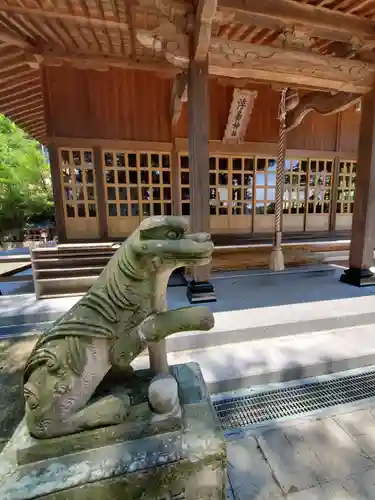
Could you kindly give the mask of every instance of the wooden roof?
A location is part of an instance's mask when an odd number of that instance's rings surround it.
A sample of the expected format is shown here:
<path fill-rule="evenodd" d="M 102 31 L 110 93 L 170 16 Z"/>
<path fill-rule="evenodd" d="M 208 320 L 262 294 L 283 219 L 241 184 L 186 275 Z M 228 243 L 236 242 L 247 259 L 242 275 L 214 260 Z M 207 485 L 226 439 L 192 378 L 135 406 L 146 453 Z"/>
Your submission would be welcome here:
<path fill-rule="evenodd" d="M 46 134 L 41 66 L 70 64 L 77 67 L 104 70 L 112 66 L 147 69 L 174 74 L 183 72 L 187 68 L 190 57 L 205 58 L 208 52 L 210 73 L 214 75 L 268 82 L 275 84 L 357 94 L 366 93 L 373 84 L 375 73 L 375 0 L 201 0 L 193 1 L 173 0 L 0 0 L 0 110 L 39 140 L 43 140 Z"/>

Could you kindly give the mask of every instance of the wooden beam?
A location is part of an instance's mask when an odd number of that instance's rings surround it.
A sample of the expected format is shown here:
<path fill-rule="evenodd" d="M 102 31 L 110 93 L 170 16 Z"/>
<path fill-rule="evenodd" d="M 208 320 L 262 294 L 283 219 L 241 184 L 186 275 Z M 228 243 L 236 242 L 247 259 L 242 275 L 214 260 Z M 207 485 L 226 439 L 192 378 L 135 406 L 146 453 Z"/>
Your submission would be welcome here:
<path fill-rule="evenodd" d="M 350 93 L 338 93 L 334 95 L 326 93 L 316 92 L 310 92 L 301 97 L 298 104 L 287 113 L 286 125 L 288 131 L 294 128 L 300 124 L 305 116 L 311 111 L 315 111 L 323 115 L 328 115 L 337 113 L 346 109 L 356 103 L 361 98 L 357 95 L 354 95 Z"/>
<path fill-rule="evenodd" d="M 248 78 L 275 83 L 281 83 L 287 86 L 307 86 L 315 88 L 361 94 L 367 92 L 372 86 L 375 73 L 375 64 L 356 60 L 315 54 L 304 50 L 285 50 L 279 48 L 242 42 L 225 41 L 219 38 L 212 38 L 209 53 L 209 71 L 212 75 L 236 78 Z M 152 47 L 154 51 L 164 54 L 165 58 L 174 65 L 183 68 L 187 68 L 189 64 L 189 58 L 187 38 L 183 35 L 169 39 L 163 36 L 163 32 L 155 34 L 140 30 L 136 33 L 138 41 L 148 48 Z"/>
<path fill-rule="evenodd" d="M 224 13 L 232 18 L 232 22 L 251 25 L 256 25 L 263 22 L 279 26 L 288 26 L 301 25 L 308 28 L 310 32 L 325 39 L 345 41 L 356 37 L 362 40 L 367 39 L 375 40 L 375 34 L 374 23 L 367 19 L 359 18 L 358 16 L 315 6 L 304 3 L 300 3 L 293 0 L 218 0 L 218 10 Z"/>
<path fill-rule="evenodd" d="M 212 24 L 217 8 L 217 0 L 199 0 L 195 19 L 194 40 L 194 58 L 198 61 L 204 61 L 207 56 L 210 44 Z"/>
<path fill-rule="evenodd" d="M 256 26 L 260 28 L 267 28 L 276 30 L 284 27 L 293 29 L 298 25 L 298 31 L 308 34 L 312 37 L 318 37 L 327 40 L 347 42 L 356 39 L 368 42 L 375 41 L 375 35 L 374 24 L 371 20 L 358 17 L 358 16 L 291 0 L 218 0 L 218 7 L 214 16 L 213 20 L 221 24 L 236 23 L 248 26 Z M 191 12 L 191 4 L 178 1 L 148 0 L 138 0 L 139 4 L 145 8 L 156 7 L 164 15 L 172 19 L 178 17 L 189 16 Z"/>
<path fill-rule="evenodd" d="M 42 64 L 46 66 L 61 66 L 64 64 L 68 64 L 80 69 L 92 69 L 100 71 L 107 70 L 111 67 L 115 67 L 127 69 L 151 71 L 166 73 L 172 77 L 179 71 L 174 66 L 164 60 L 157 61 L 148 59 L 135 61 L 129 58 L 82 53 L 71 54 L 60 51 L 43 52 L 39 54 L 42 58 Z"/>

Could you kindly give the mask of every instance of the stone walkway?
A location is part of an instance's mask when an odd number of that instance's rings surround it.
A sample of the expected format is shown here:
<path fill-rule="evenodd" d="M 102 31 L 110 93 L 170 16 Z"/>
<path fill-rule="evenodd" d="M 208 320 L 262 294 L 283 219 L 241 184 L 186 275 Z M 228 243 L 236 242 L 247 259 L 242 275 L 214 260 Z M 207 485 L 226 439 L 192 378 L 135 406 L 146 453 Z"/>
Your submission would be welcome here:
<path fill-rule="evenodd" d="M 342 499 L 369 500 L 375 498 L 375 402 L 365 408 L 357 409 L 350 408 L 338 410 L 330 416 L 323 418 L 297 418 L 258 432 L 231 435 L 228 439 L 229 480 L 230 490 L 227 500 L 276 500 L 285 498 L 289 500 L 337 500 Z"/>

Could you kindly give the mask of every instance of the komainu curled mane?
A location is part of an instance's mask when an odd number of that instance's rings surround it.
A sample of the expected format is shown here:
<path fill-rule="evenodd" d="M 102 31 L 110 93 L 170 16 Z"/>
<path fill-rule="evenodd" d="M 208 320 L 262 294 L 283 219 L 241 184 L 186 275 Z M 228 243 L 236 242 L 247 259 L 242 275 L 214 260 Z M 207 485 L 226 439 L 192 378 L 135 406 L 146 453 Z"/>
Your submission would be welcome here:
<path fill-rule="evenodd" d="M 100 426 L 116 424 L 126 419 L 130 408 L 129 397 L 122 390 L 96 400 L 92 397 L 99 384 L 110 369 L 128 370 L 133 359 L 146 348 L 149 342 L 156 342 L 175 332 L 193 330 L 209 330 L 214 324 L 213 314 L 206 307 L 190 307 L 160 312 L 156 306 L 160 293 L 165 295 L 169 276 L 178 267 L 208 264 L 211 259 L 213 245 L 207 233 L 187 234 L 187 222 L 181 217 L 154 217 L 143 221 L 139 227 L 120 247 L 91 289 L 74 307 L 57 321 L 52 328 L 40 337 L 26 364 L 24 374 L 24 389 L 26 420 L 30 432 L 34 437 L 43 438 L 65 435 Z"/>

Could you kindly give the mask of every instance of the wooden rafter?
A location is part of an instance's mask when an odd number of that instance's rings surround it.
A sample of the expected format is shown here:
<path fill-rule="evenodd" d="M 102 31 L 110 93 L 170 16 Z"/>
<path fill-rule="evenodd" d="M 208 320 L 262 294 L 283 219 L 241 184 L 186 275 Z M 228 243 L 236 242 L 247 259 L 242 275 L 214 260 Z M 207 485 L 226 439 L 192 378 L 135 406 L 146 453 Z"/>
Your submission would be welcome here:
<path fill-rule="evenodd" d="M 1 112 L 5 114 L 8 113 L 21 111 L 26 108 L 26 110 L 32 109 L 35 107 L 43 107 L 43 96 L 39 95 L 38 98 L 32 98 L 24 101 L 20 101 L 16 103 L 10 103 L 6 102 L 1 108 Z"/>
<path fill-rule="evenodd" d="M 16 34 L 11 32 L 11 30 L 0 27 L 0 41 L 4 42 L 7 44 L 25 49 L 29 49 L 31 46 L 31 44 L 21 37 Z"/>
<path fill-rule="evenodd" d="M 217 8 L 217 0 L 199 0 L 196 14 L 194 32 L 194 58 L 199 61 L 203 61 L 207 56 L 210 44 L 211 34 L 211 27 Z"/>
<path fill-rule="evenodd" d="M 16 98 L 16 100 L 25 98 L 24 94 L 27 96 L 34 92 L 41 92 L 41 88 L 40 79 L 35 79 L 34 81 L 28 82 L 22 82 L 18 89 L 11 92 L 12 98 Z M 0 101 L 5 100 L 8 102 L 13 102 L 9 100 L 9 93 L 7 89 L 0 86 Z"/>
<path fill-rule="evenodd" d="M 12 91 L 12 95 L 16 95 L 13 90 L 18 87 L 23 87 L 26 85 L 32 86 L 37 83 L 40 84 L 40 79 L 38 74 L 34 71 L 26 74 L 18 74 L 13 78 L 8 80 L 7 82 L 1 81 L 0 90 L 0 96 L 3 92 L 8 94 L 11 89 Z"/>
<path fill-rule="evenodd" d="M 9 118 L 15 122 L 20 128 L 24 130 L 25 133 L 30 134 L 30 130 L 33 128 L 38 128 L 38 129 L 42 128 L 43 124 L 43 117 L 38 118 L 34 119 L 17 119 L 19 118 L 14 119 L 13 117 L 9 116 Z"/>
<path fill-rule="evenodd" d="M 40 120 L 40 119 L 44 120 L 44 110 L 43 106 L 37 106 L 23 111 L 19 111 L 17 110 L 8 112 L 4 112 L 4 114 L 8 114 L 14 121 L 19 120 L 23 120 L 36 119 Z"/>
<path fill-rule="evenodd" d="M 8 64 L 1 64 L 0 67 L 0 75 L 8 71 L 12 71 L 25 65 L 25 59 L 24 54 L 23 54 L 16 57 L 12 57 L 14 58 L 6 63 Z"/>
<path fill-rule="evenodd" d="M 77 15 L 56 9 L 54 10 L 48 10 L 11 5 L 10 5 L 3 0 L 0 0 L 0 10 L 9 14 L 20 14 L 32 17 L 66 21 L 70 21 L 74 23 L 90 26 L 102 27 L 112 27 L 126 29 L 128 28 L 127 24 L 122 22 L 96 17 L 88 17 Z"/>
<path fill-rule="evenodd" d="M 8 82 L 13 83 L 18 79 L 22 78 L 23 77 L 27 80 L 29 77 L 30 79 L 35 77 L 35 72 L 33 69 L 29 68 L 21 72 L 15 74 L 13 73 L 7 76 L 3 76 L 1 79 L 1 86 L 2 86 Z"/>
<path fill-rule="evenodd" d="M 134 24 L 135 26 L 134 18 L 134 14 L 131 6 L 127 4 L 126 9 L 126 14 L 129 28 L 130 42 L 130 55 L 132 59 L 136 58 L 136 40 L 135 31 Z"/>
<path fill-rule="evenodd" d="M 6 98 L 4 99 L 0 99 L 0 108 L 1 110 L 9 108 L 10 109 L 18 109 L 24 107 L 31 106 L 35 102 L 43 102 L 43 94 L 39 91 L 38 93 L 30 94 L 32 95 L 27 95 L 27 97 L 10 100 Z"/>

